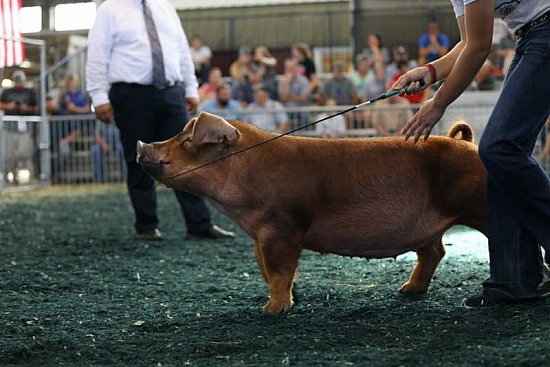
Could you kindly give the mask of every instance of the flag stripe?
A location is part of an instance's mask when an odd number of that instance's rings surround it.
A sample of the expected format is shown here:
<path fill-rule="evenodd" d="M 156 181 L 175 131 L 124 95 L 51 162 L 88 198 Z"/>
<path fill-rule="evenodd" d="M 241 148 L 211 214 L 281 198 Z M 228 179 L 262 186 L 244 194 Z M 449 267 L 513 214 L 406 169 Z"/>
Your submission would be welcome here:
<path fill-rule="evenodd" d="M 20 64 L 24 58 L 24 47 L 22 42 L 18 41 L 21 37 L 19 19 L 19 10 L 21 7 L 21 0 L 0 0 L 1 13 L 0 20 L 0 33 L 4 38 L 0 40 L 0 67 L 7 67 Z"/>

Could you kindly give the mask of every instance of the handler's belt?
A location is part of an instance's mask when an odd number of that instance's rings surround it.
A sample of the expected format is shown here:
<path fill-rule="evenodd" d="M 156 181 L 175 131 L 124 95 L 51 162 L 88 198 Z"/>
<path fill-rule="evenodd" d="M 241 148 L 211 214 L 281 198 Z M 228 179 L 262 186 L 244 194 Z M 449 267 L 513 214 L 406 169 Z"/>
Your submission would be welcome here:
<path fill-rule="evenodd" d="M 529 31 L 538 26 L 546 23 L 550 21 L 550 11 L 547 12 L 541 16 L 529 22 L 520 28 L 515 32 L 515 35 L 519 38 L 520 38 L 526 35 Z"/>
<path fill-rule="evenodd" d="M 152 85 L 148 84 L 131 83 L 119 82 L 112 83 L 112 86 L 118 86 L 139 87 L 143 87 L 159 89 L 161 90 L 178 86 L 183 85 L 183 83 L 178 81 L 175 81 L 171 82 L 167 82 L 164 84 L 160 86 L 156 87 Z"/>

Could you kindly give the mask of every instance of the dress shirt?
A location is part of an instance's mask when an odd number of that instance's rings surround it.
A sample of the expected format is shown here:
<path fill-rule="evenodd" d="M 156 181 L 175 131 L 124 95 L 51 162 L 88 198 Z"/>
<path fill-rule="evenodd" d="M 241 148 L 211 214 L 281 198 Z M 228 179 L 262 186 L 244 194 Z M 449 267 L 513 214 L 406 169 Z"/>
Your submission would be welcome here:
<path fill-rule="evenodd" d="M 149 41 L 144 19 L 141 0 L 107 0 L 98 7 L 97 16 L 88 36 L 88 54 L 86 68 L 87 89 L 95 106 L 108 103 L 108 89 L 111 84 L 119 82 L 152 85 L 152 59 Z M 179 18 L 172 4 L 166 0 L 147 0 L 147 4 L 151 10 L 162 48 L 165 66 L 166 82 L 184 82 L 186 97 L 198 97 L 198 87 L 188 42 Z"/>

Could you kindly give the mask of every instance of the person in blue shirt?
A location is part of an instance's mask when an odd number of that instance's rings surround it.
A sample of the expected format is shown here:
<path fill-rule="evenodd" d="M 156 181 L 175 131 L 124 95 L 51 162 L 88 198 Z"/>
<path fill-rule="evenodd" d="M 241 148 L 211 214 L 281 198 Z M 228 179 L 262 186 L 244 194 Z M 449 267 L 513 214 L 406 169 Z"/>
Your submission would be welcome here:
<path fill-rule="evenodd" d="M 419 66 L 436 60 L 445 55 L 449 51 L 450 43 L 449 38 L 445 34 L 440 32 L 438 23 L 434 22 L 430 22 L 428 26 L 428 32 L 422 35 L 419 39 L 418 48 L 419 46 Z"/>
<path fill-rule="evenodd" d="M 231 119 L 242 120 L 241 107 L 239 103 L 231 98 L 231 88 L 229 84 L 224 83 L 224 84 L 217 88 L 216 94 L 216 98 L 210 99 L 205 101 L 199 106 L 199 110 L 211 113 L 219 116 L 225 119 Z"/>
<path fill-rule="evenodd" d="M 83 92 L 79 88 L 79 79 L 77 75 L 71 74 L 66 79 L 66 90 L 62 95 L 60 99 L 59 107 L 62 112 L 66 114 L 82 114 L 91 113 L 89 97 Z"/>

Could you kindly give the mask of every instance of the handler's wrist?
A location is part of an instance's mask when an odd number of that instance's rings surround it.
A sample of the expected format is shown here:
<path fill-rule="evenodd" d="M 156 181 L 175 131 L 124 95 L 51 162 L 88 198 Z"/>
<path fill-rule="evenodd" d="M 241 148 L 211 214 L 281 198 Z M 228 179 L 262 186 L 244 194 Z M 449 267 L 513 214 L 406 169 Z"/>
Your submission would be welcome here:
<path fill-rule="evenodd" d="M 424 65 L 428 70 L 430 74 L 430 78 L 431 78 L 430 84 L 437 82 L 437 73 L 435 67 L 430 63 L 428 63 Z"/>

